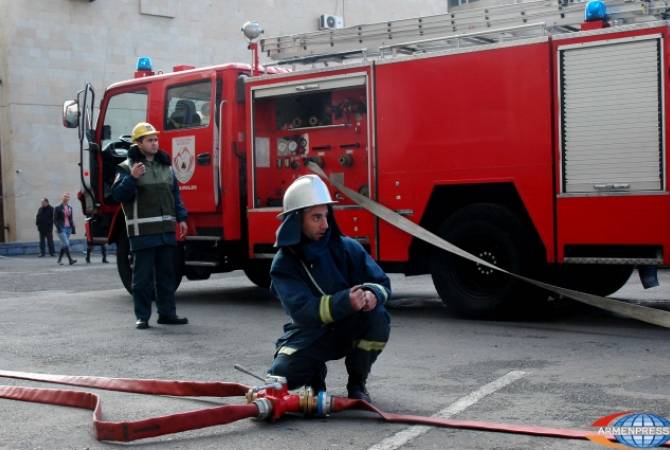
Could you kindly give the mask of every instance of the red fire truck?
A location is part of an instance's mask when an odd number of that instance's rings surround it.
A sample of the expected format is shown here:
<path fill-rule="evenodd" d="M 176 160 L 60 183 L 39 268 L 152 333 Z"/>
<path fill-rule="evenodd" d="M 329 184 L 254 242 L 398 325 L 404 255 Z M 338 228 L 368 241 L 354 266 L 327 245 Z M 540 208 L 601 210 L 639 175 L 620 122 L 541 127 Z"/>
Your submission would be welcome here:
<path fill-rule="evenodd" d="M 608 3 L 609 15 L 581 25 L 584 4 L 536 2 L 487 9 L 484 18 L 475 19 L 473 11 L 261 40 L 262 51 L 287 69 L 255 74 L 250 66 L 232 64 L 195 69 L 179 66 L 172 73 L 146 75 L 112 85 L 105 91 L 95 127 L 91 118 L 93 92 L 89 87 L 64 108 L 65 120 L 75 127 L 80 116 L 80 137 L 88 139 L 88 150 L 82 150 L 82 203 L 91 225 L 90 239 L 117 243 L 119 273 L 126 287 L 130 287 L 130 256 L 121 211 L 108 195 L 116 164 L 125 159 L 128 132 L 136 122 L 147 120 L 161 129 L 160 146 L 171 153 L 192 232 L 180 246 L 180 271 L 190 279 L 207 278 L 211 273 L 241 269 L 258 285 L 266 286 L 283 191 L 294 179 L 309 172 L 306 161 L 316 162 L 328 175 L 481 258 L 520 274 L 603 295 L 615 292 L 627 281 L 635 265 L 670 265 L 670 186 L 666 171 L 669 22 L 651 20 L 667 11 L 662 3 L 624 0 Z M 387 271 L 409 274 L 431 273 L 437 292 L 449 307 L 464 316 L 482 317 L 510 311 L 527 299 L 539 302 L 546 295 L 532 291 L 527 285 L 437 249 L 379 220 L 335 190 L 337 220 L 344 233 L 359 240 Z"/>

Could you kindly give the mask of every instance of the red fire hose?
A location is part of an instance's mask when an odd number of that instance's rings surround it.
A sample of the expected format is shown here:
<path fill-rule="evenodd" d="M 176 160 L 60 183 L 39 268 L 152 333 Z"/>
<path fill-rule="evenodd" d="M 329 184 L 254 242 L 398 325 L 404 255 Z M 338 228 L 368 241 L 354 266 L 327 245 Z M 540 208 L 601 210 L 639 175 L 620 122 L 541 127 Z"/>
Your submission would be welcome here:
<path fill-rule="evenodd" d="M 246 418 L 258 418 L 276 421 L 286 413 L 301 413 L 307 415 L 325 416 L 331 413 L 349 410 L 361 410 L 375 413 L 388 422 L 427 425 L 459 429 L 498 432 L 570 439 L 588 439 L 596 435 L 595 431 L 476 421 L 458 420 L 387 413 L 364 401 L 331 396 L 324 391 L 314 395 L 310 389 L 297 393 L 289 393 L 284 379 L 280 377 L 267 377 L 265 386 L 251 387 L 236 383 L 133 379 L 53 375 L 8 371 L 0 371 L 2 377 L 87 387 L 115 391 L 153 395 L 226 397 L 245 396 L 248 404 L 226 405 L 134 421 L 112 422 L 102 420 L 101 400 L 98 395 L 80 391 L 10 386 L 0 386 L 0 398 L 10 399 L 75 407 L 92 410 L 95 435 L 98 440 L 125 442 L 229 423 Z M 611 441 L 615 440 L 613 436 L 606 436 Z M 670 448 L 670 442 L 663 445 Z"/>

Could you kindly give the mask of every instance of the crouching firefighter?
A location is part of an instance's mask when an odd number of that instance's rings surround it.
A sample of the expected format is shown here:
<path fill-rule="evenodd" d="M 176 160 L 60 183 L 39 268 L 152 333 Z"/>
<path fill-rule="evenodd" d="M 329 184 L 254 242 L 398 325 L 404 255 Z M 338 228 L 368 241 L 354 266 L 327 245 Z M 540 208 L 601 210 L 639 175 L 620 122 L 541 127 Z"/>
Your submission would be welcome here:
<path fill-rule="evenodd" d="M 344 358 L 348 376 L 347 390 L 349 398 L 371 401 L 365 384 L 372 366 L 388 340 L 390 331 L 390 317 L 383 305 L 391 296 L 390 280 L 357 241 L 342 235 L 333 216 L 332 199 L 325 183 L 316 174 L 297 178 L 287 189 L 283 199 L 282 223 L 277 230 L 275 246 L 280 248 L 271 265 L 271 291 L 280 301 L 291 320 L 284 328 L 284 335 L 277 341 L 275 357 L 268 373 L 286 377 L 289 390 L 305 385 L 317 392 L 325 390 L 326 362 Z"/>

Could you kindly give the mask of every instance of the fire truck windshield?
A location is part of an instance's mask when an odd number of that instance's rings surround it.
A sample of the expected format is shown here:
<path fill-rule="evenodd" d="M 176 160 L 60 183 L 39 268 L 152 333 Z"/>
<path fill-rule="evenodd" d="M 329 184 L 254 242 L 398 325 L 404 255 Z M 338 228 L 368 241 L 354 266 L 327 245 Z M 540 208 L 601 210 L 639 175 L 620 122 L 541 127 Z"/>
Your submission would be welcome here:
<path fill-rule="evenodd" d="M 131 92 L 122 92 L 111 97 L 107 105 L 104 118 L 104 127 L 109 130 L 104 133 L 105 137 L 102 142 L 102 148 L 105 149 L 109 144 L 120 140 L 120 136 L 128 135 L 136 123 L 147 120 L 147 90 L 140 90 Z"/>

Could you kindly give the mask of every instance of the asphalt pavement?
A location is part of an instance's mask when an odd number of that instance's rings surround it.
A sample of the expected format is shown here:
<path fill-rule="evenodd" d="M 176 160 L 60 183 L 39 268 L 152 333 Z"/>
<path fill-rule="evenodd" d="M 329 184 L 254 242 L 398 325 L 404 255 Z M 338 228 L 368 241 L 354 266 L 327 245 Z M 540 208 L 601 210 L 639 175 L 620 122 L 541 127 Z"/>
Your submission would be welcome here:
<path fill-rule="evenodd" d="M 469 321 L 456 318 L 440 302 L 428 276 L 412 277 L 392 276 L 394 295 L 388 307 L 392 316 L 391 340 L 375 366 L 368 385 L 376 405 L 385 411 L 421 415 L 442 414 L 451 418 L 586 429 L 599 417 L 625 410 L 647 411 L 666 417 L 670 416 L 668 330 L 594 310 L 531 321 Z M 184 281 L 178 292 L 178 312 L 192 322 L 185 326 L 156 326 L 154 316 L 149 330 L 135 330 L 131 298 L 122 288 L 113 263 L 103 265 L 97 253 L 90 265 L 78 254 L 75 266 L 59 266 L 52 257 L 0 257 L 0 370 L 76 375 L 239 382 L 252 385 L 256 381 L 232 368 L 237 362 L 262 375 L 272 361 L 273 345 L 286 318 L 279 304 L 247 280 L 242 272 L 216 275 L 205 281 Z M 417 428 L 382 422 L 368 413 L 341 413 L 322 420 L 288 416 L 274 424 L 250 420 L 125 444 L 97 442 L 90 431 L 91 412 L 72 408 L 0 399 L 0 449 L 80 449 L 129 447 L 147 449 L 279 449 L 415 449 L 544 449 L 601 448 L 595 443 L 495 433 L 431 428 Z M 98 393 L 106 420 L 131 420 L 223 404 L 242 403 L 243 399 L 200 399 L 135 395 L 84 388 L 67 388 Z M 661 286 L 644 292 L 635 276 L 614 296 L 665 309 L 670 305 L 670 272 L 661 273 Z M 335 395 L 345 395 L 346 372 L 341 361 L 329 363 L 328 389 Z M 60 386 L 2 378 L 0 384 L 52 388 Z"/>

